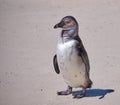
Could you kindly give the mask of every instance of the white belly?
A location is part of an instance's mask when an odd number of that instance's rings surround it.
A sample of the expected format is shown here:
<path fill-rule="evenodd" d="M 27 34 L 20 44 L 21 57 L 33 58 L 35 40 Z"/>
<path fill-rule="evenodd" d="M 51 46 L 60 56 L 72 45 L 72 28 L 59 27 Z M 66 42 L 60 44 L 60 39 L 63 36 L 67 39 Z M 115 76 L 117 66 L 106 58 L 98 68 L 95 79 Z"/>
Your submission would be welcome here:
<path fill-rule="evenodd" d="M 71 41 L 69 41 L 64 43 L 60 42 L 62 43 L 58 43 L 57 50 L 57 54 L 58 64 L 60 69 L 60 73 L 61 73 L 65 81 L 69 86 L 74 87 L 79 87 L 84 86 L 87 80 L 86 79 L 86 74 L 85 65 L 82 60 L 82 58 L 78 56 L 78 53 L 75 48 L 75 43 L 77 43 L 73 40 Z"/>

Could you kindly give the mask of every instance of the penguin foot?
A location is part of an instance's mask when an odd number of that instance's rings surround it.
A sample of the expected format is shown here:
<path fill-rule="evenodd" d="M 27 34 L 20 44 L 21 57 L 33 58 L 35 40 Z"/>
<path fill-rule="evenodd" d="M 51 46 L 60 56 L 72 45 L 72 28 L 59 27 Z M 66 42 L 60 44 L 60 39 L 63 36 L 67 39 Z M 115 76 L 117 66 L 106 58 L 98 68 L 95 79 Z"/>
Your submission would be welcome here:
<path fill-rule="evenodd" d="M 79 99 L 85 97 L 85 94 L 84 93 L 75 95 L 74 96 L 73 98 L 75 98 Z"/>
<path fill-rule="evenodd" d="M 57 92 L 57 95 L 68 95 L 72 93 L 73 92 L 70 92 L 66 90 L 67 91 L 63 91 Z"/>
<path fill-rule="evenodd" d="M 82 98 L 86 96 L 86 88 L 84 88 L 83 87 L 82 92 L 81 94 L 77 94 L 73 96 L 73 98 L 77 98 L 78 99 Z"/>
<path fill-rule="evenodd" d="M 65 91 L 63 91 L 57 92 L 57 95 L 68 95 L 72 93 L 72 87 L 68 86 L 68 89 Z"/>

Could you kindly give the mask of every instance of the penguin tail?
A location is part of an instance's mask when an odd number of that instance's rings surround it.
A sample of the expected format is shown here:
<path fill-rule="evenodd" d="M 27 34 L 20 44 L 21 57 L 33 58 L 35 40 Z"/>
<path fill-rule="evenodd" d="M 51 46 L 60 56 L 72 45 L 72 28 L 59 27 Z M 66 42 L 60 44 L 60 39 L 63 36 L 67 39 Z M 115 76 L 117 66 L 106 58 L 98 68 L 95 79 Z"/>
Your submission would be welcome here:
<path fill-rule="evenodd" d="M 91 88 L 93 83 L 91 80 L 90 80 L 87 88 Z"/>

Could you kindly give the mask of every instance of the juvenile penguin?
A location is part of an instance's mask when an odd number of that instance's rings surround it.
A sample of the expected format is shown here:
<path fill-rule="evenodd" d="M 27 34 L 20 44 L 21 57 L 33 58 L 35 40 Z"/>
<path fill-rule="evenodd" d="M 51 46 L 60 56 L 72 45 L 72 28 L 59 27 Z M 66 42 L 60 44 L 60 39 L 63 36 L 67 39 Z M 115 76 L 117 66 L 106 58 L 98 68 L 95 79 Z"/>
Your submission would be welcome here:
<path fill-rule="evenodd" d="M 74 95 L 74 98 L 80 98 L 85 97 L 86 90 L 87 88 L 91 88 L 92 82 L 90 79 L 90 75 L 89 74 L 90 70 L 90 66 L 88 56 L 86 51 L 80 38 L 78 34 L 78 30 L 79 30 L 78 24 L 75 18 L 71 16 L 65 16 L 60 22 L 53 27 L 56 28 L 62 28 L 62 30 L 60 38 L 58 42 L 57 48 L 57 52 L 53 58 L 53 63 L 55 70 L 55 71 L 58 75 L 59 73 L 62 74 L 63 77 L 68 86 L 67 90 L 63 91 L 57 92 L 58 95 L 68 95 L 72 93 L 72 88 L 82 88 L 82 93 L 80 94 Z"/>

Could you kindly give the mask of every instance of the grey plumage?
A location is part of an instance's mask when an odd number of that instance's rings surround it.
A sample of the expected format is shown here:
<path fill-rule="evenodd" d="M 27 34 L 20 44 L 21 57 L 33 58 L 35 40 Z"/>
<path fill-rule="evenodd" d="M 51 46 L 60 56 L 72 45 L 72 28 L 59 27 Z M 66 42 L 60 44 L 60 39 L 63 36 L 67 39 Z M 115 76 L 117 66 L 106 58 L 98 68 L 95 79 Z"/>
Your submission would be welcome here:
<path fill-rule="evenodd" d="M 53 61 L 54 67 L 57 74 L 61 73 L 65 81 L 68 85 L 68 89 L 66 91 L 62 91 L 58 92 L 58 95 L 67 95 L 72 93 L 72 88 L 75 87 L 73 88 L 81 87 L 83 89 L 82 94 L 74 96 L 76 98 L 81 98 L 85 96 L 85 92 L 86 88 L 90 88 L 92 84 L 92 82 L 89 77 L 90 68 L 89 59 L 87 53 L 79 36 L 78 35 L 78 28 L 79 30 L 78 24 L 75 18 L 71 16 L 65 16 L 61 21 L 61 22 L 55 25 L 54 28 L 58 28 L 58 27 L 63 29 L 61 33 L 61 37 L 58 43 L 57 50 L 57 54 L 54 56 Z"/>

